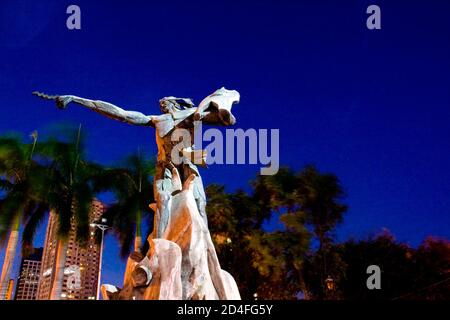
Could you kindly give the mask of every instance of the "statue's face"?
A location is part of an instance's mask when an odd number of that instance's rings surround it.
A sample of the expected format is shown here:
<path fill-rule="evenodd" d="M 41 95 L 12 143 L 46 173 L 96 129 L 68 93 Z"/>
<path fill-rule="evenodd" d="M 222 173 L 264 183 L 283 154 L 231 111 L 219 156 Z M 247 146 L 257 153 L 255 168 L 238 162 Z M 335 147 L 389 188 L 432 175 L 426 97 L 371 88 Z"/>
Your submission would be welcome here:
<path fill-rule="evenodd" d="M 175 103 L 171 102 L 172 101 L 162 99 L 161 101 L 160 99 L 160 108 L 161 112 L 166 113 L 170 113 L 177 110 Z"/>
<path fill-rule="evenodd" d="M 161 111 L 164 113 L 172 113 L 178 111 L 184 110 L 188 108 L 191 108 L 195 106 L 191 99 L 189 98 L 179 98 L 172 96 L 168 96 L 170 97 L 165 97 L 159 100 L 160 106 Z"/>

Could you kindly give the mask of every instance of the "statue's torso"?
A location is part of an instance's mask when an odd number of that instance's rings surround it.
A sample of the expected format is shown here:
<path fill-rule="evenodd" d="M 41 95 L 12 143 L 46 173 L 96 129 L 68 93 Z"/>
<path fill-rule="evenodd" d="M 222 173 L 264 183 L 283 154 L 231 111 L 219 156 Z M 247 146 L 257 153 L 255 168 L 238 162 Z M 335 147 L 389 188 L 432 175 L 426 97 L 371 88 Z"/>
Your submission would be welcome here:
<path fill-rule="evenodd" d="M 183 148 L 184 149 L 193 148 L 194 144 L 194 137 L 195 129 L 192 122 L 185 123 L 184 121 L 179 124 L 170 132 L 161 138 L 157 130 L 156 133 L 156 140 L 158 152 L 157 157 L 158 162 L 167 163 L 172 161 L 172 152 L 175 147 L 181 152 Z M 184 133 L 180 131 L 178 135 L 179 139 L 174 139 L 177 137 L 173 134 L 176 129 L 182 129 L 187 131 Z M 182 156 L 182 154 L 179 155 Z"/>

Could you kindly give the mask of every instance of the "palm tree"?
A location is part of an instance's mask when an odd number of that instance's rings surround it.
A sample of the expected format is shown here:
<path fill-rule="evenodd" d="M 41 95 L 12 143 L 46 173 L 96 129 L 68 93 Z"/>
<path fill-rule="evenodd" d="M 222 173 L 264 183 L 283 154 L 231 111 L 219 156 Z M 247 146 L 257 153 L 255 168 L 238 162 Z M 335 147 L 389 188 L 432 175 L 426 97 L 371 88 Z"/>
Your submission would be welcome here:
<path fill-rule="evenodd" d="M 50 210 L 57 216 L 58 222 L 57 234 L 58 238 L 56 260 L 56 264 L 50 299 L 55 300 L 60 300 L 64 276 L 64 271 L 67 251 L 68 237 L 73 222 L 76 227 L 76 237 L 78 242 L 85 244 L 89 234 L 89 217 L 91 205 L 95 198 L 93 182 L 96 174 L 100 171 L 100 166 L 94 164 L 86 160 L 83 149 L 80 124 L 78 131 L 70 131 L 68 141 L 63 141 L 52 138 L 40 144 L 36 152 L 42 157 L 43 161 L 48 161 L 48 172 L 45 183 L 46 189 L 45 200 Z"/>
<path fill-rule="evenodd" d="M 236 231 L 237 221 L 231 195 L 226 193 L 224 185 L 210 184 L 205 190 L 208 201 L 206 205 L 206 211 L 208 214 L 208 221 L 210 232 L 218 253 L 220 256 L 221 247 L 231 240 L 230 238 Z"/>
<path fill-rule="evenodd" d="M 298 186 L 298 179 L 295 173 L 289 167 L 281 167 L 276 175 L 266 176 L 259 175 L 256 180 L 252 182 L 252 185 L 254 193 L 254 197 L 257 202 L 260 209 L 264 213 L 261 218 L 261 221 L 270 217 L 272 212 L 275 211 L 280 214 L 283 213 L 297 213 L 300 209 L 300 205 L 296 190 Z"/>
<path fill-rule="evenodd" d="M 140 252 L 145 251 L 142 239 L 142 220 L 153 212 L 148 206 L 153 202 L 153 193 L 152 176 L 154 172 L 154 162 L 150 160 L 144 160 L 139 151 L 137 153 L 129 156 L 124 160 L 122 166 L 103 170 L 103 173 L 98 176 L 96 187 L 97 192 L 110 190 L 114 192 L 117 201 L 108 207 L 104 214 L 113 231 L 118 238 L 121 245 L 121 257 L 127 257 L 132 249 L 136 252 Z"/>
<path fill-rule="evenodd" d="M 299 183 L 297 193 L 302 210 L 306 213 L 307 222 L 312 226 L 314 234 L 317 238 L 319 242 L 319 252 L 329 243 L 331 237 L 330 233 L 343 219 L 343 214 L 347 211 L 348 207 L 340 202 L 345 194 L 338 178 L 334 174 L 320 173 L 314 166 L 307 166 L 298 174 Z"/>
<path fill-rule="evenodd" d="M 32 133 L 33 140 L 33 144 L 27 144 L 23 143 L 21 138 L 17 137 L 4 137 L 0 138 L 0 187 L 3 191 L 3 196 L 0 202 L 0 239 L 3 244 L 8 239 L 6 252 L 2 270 L 0 286 L 0 299 L 4 299 L 11 274 L 18 243 L 20 222 L 22 220 L 29 220 L 36 212 L 40 214 L 45 211 L 45 205 L 39 202 L 37 188 L 42 185 L 41 181 L 35 181 L 43 177 L 42 172 L 42 167 L 32 160 L 37 140 L 37 132 Z"/>
<path fill-rule="evenodd" d="M 325 280 L 332 272 L 327 265 L 327 260 L 333 260 L 335 254 L 329 250 L 332 242 L 332 232 L 338 224 L 342 222 L 344 213 L 347 211 L 347 206 L 341 202 L 345 194 L 338 178 L 334 174 L 324 173 L 320 173 L 314 166 L 307 166 L 298 174 L 298 186 L 296 191 L 302 211 L 305 215 L 307 224 L 311 227 L 314 235 L 318 241 L 318 249 L 316 255 L 317 261 L 323 265 L 317 269 L 321 270 L 320 282 L 321 290 L 318 297 L 323 299 L 326 295 Z"/>
<path fill-rule="evenodd" d="M 305 285 L 302 273 L 303 260 L 309 246 L 310 238 L 310 233 L 306 227 L 306 214 L 302 208 L 301 199 L 299 192 L 299 176 L 291 169 L 287 167 L 281 167 L 277 174 L 270 176 L 259 176 L 253 183 L 254 195 L 258 202 L 260 207 L 277 214 L 281 223 L 285 226 L 283 231 L 275 231 L 268 235 L 272 246 L 278 249 L 277 258 L 277 262 L 285 265 L 280 269 L 284 271 L 283 281 L 279 282 L 285 287 L 291 287 L 290 292 L 306 291 Z M 275 285 L 269 282 L 268 287 Z M 284 290 L 278 290 L 280 294 Z"/>
<path fill-rule="evenodd" d="M 327 276 L 327 269 L 326 260 L 327 250 L 332 239 L 331 233 L 338 224 L 342 222 L 343 216 L 348 207 L 341 203 L 344 193 L 338 178 L 333 174 L 320 173 L 314 166 L 307 166 L 297 174 L 288 168 L 281 168 L 277 174 L 272 176 L 260 176 L 253 184 L 254 191 L 260 207 L 265 210 L 276 211 L 281 214 L 280 219 L 287 229 L 283 233 L 284 241 L 289 244 L 286 251 L 290 257 L 290 262 L 302 285 L 303 292 L 306 290 L 301 270 L 303 262 L 303 255 L 309 241 L 309 233 L 305 226 L 309 226 L 319 245 L 317 253 L 322 263 L 322 277 L 324 281 Z"/>

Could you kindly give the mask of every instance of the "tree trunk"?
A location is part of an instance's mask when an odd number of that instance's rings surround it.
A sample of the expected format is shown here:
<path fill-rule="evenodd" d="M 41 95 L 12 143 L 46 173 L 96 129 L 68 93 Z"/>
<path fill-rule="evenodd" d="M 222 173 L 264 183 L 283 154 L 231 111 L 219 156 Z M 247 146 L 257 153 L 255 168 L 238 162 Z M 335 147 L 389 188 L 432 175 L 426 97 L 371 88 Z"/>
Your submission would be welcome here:
<path fill-rule="evenodd" d="M 67 252 L 68 246 L 68 240 L 58 240 L 58 245 L 55 268 L 55 275 L 53 280 L 51 293 L 50 298 L 52 300 L 61 300 L 62 289 L 63 285 L 64 277 L 64 272 Z"/>
<path fill-rule="evenodd" d="M 0 300 L 5 300 L 13 267 L 14 260 L 16 252 L 18 241 L 19 236 L 18 223 L 16 223 L 10 233 L 5 254 L 4 263 L 3 262 L 2 272 L 0 280 Z"/>

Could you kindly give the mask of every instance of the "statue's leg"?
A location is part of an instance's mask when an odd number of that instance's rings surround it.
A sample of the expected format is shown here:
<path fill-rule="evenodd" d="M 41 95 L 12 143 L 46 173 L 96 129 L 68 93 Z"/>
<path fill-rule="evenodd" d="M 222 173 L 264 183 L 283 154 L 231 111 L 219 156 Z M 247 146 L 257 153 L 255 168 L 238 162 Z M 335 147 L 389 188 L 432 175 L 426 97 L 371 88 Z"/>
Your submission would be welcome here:
<path fill-rule="evenodd" d="M 195 198 L 196 203 L 199 210 L 199 212 L 204 222 L 206 227 L 208 228 L 208 222 L 206 212 L 206 201 L 203 197 L 199 196 L 200 197 Z"/>
<path fill-rule="evenodd" d="M 220 300 L 228 300 L 228 297 L 224 282 L 222 271 L 210 234 L 209 235 L 209 231 L 205 237 L 205 239 L 207 248 L 207 252 L 208 266 L 210 274 L 212 281 Z"/>
<path fill-rule="evenodd" d="M 194 197 L 196 201 L 199 212 L 207 228 L 208 228 L 208 224 L 206 210 L 206 196 L 201 176 L 197 175 L 194 182 Z"/>
<path fill-rule="evenodd" d="M 203 235 L 202 236 L 205 242 L 206 254 L 208 266 L 209 271 L 213 285 L 215 289 L 220 300 L 227 300 L 227 294 L 223 280 L 223 277 L 220 265 L 209 231 L 206 222 L 205 225 L 201 227 Z M 194 194 L 194 199 L 195 197 L 195 190 L 197 189 L 200 201 L 203 199 L 203 214 L 199 209 L 201 218 L 205 221 L 206 220 L 205 203 L 206 205 L 205 195 L 202 182 L 200 176 L 193 173 L 189 177 L 185 183 L 184 189 L 190 189 Z M 196 201 L 198 206 L 197 198 Z"/>
<path fill-rule="evenodd" d="M 166 168 L 164 164 L 161 161 L 157 166 L 157 171 L 155 175 L 154 190 L 154 197 L 157 203 L 156 207 L 154 223 L 154 229 L 152 233 L 152 238 L 161 238 L 168 224 L 169 219 L 170 215 L 170 198 L 173 191 L 173 180 L 177 181 L 174 179 L 170 170 Z"/>
<path fill-rule="evenodd" d="M 158 202 L 158 207 L 156 216 L 158 217 L 158 220 L 155 220 L 154 227 L 156 230 L 155 234 L 156 238 L 161 238 L 165 231 L 168 225 L 170 216 L 170 208 L 171 196 L 169 192 L 167 191 L 160 191 Z"/>
<path fill-rule="evenodd" d="M 172 173 L 172 177 L 171 181 L 172 185 L 172 190 L 171 195 L 175 195 L 176 194 L 182 190 L 182 185 L 180 176 L 179 172 L 176 167 L 173 167 L 171 171 Z"/>
<path fill-rule="evenodd" d="M 200 214 L 207 228 L 208 226 L 206 211 L 206 197 L 202 180 L 197 168 L 194 164 L 190 163 L 189 164 L 185 164 L 183 168 L 185 177 L 188 177 L 193 174 L 195 175 L 193 190 L 193 194 Z"/>
<path fill-rule="evenodd" d="M 238 287 L 235 280 L 231 274 L 230 274 L 224 270 L 221 270 L 223 280 L 228 300 L 241 300 L 241 298 Z"/>

